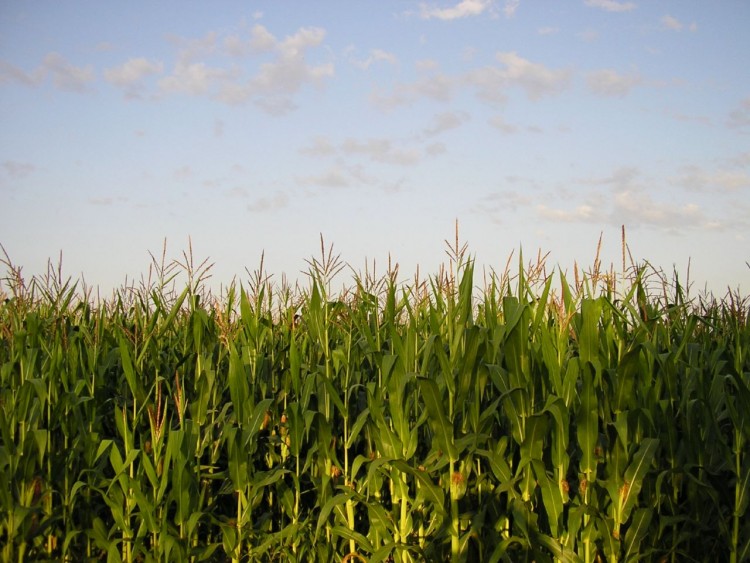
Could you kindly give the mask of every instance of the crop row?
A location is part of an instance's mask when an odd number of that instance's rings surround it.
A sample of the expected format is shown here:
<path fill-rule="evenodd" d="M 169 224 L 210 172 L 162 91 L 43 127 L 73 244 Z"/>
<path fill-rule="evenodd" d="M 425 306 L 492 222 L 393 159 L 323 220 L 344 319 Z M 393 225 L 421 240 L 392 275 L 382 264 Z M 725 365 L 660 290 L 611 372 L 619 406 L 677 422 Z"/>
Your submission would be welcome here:
<path fill-rule="evenodd" d="M 563 274 L 529 278 L 522 264 L 514 281 L 494 276 L 478 297 L 473 264 L 461 254 L 446 270 L 424 282 L 400 285 L 391 273 L 380 279 L 356 276 L 350 289 L 333 296 L 330 287 L 336 261 L 311 262 L 310 287 L 299 294 L 277 288 L 260 274 L 246 287 L 233 285 L 220 300 L 201 292 L 201 275 L 191 276 L 182 292 L 169 291 L 168 271 L 156 282 L 94 306 L 68 281 L 24 284 L 18 270 L 9 267 L 6 298 L 0 308 L 0 541 L 2 560 L 215 561 L 609 561 L 750 561 L 750 337 L 746 302 L 734 295 L 720 302 L 687 300 L 679 282 L 660 293 L 650 290 L 644 267 L 634 269 L 623 289 L 595 274 L 570 284 Z"/>

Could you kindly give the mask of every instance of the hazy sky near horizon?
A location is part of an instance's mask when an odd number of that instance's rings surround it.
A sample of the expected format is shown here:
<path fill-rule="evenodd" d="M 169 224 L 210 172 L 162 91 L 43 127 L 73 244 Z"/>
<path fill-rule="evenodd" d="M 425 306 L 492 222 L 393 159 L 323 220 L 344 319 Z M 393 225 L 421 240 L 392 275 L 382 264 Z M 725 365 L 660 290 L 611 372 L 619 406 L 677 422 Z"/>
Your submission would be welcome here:
<path fill-rule="evenodd" d="M 750 290 L 750 79 L 750 2 L 683 0 L 463 0 L 351 2 L 255 1 L 179 2 L 7 1 L 0 8 L 0 243 L 28 277 L 41 271 L 63 251 L 63 273 L 107 289 L 144 274 L 166 238 L 168 258 L 179 258 L 191 239 L 195 258 L 214 261 L 212 284 L 247 279 L 264 251 L 268 273 L 295 278 L 319 252 L 321 235 L 357 271 L 374 259 L 382 273 L 389 254 L 407 278 L 419 263 L 422 273 L 434 273 L 445 258 L 445 239 L 453 239 L 455 221 L 479 266 L 502 271 L 511 252 L 529 257 L 549 252 L 548 265 L 570 270 L 574 261 L 589 267 L 602 234 L 604 263 L 621 267 L 620 232 L 624 224 L 632 257 L 684 276 L 690 259 L 692 282 L 720 294 L 730 287 Z"/>

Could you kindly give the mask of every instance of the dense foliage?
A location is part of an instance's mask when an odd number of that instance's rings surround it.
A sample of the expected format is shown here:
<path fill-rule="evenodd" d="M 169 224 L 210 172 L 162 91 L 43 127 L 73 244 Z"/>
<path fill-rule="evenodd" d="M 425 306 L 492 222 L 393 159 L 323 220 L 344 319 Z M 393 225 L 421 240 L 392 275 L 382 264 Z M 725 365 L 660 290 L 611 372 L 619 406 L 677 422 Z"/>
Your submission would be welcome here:
<path fill-rule="evenodd" d="M 731 292 L 724 300 L 690 299 L 676 278 L 668 283 L 647 267 L 633 267 L 617 276 L 592 271 L 570 283 L 563 274 L 545 275 L 540 264 L 521 268 L 515 277 L 491 275 L 479 292 L 473 266 L 456 242 L 448 267 L 426 281 L 397 284 L 395 267 L 384 276 L 354 275 L 351 288 L 334 295 L 330 284 L 342 267 L 329 251 L 310 263 L 309 287 L 301 291 L 273 284 L 260 268 L 245 286 L 233 285 L 217 300 L 202 288 L 208 268 L 186 261 L 157 265 L 155 281 L 121 289 L 110 299 L 94 302 L 84 290 L 54 274 L 27 284 L 9 262 L 0 315 L 0 542 L 3 560 L 246 561 L 740 561 L 750 559 L 750 333 L 747 302 Z M 188 275 L 183 290 L 174 288 L 180 268 Z"/>

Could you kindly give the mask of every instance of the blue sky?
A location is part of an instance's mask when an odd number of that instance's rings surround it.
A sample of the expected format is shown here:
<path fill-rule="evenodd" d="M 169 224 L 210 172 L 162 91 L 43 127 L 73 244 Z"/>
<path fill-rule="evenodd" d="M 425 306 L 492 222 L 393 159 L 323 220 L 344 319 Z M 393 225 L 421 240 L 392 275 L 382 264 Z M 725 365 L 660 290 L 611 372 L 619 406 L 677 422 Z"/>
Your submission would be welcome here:
<path fill-rule="evenodd" d="M 168 258 L 179 258 L 191 239 L 195 258 L 214 261 L 212 284 L 247 279 L 265 251 L 265 266 L 276 277 L 296 278 L 319 249 L 321 236 L 357 271 L 375 259 L 381 273 L 390 254 L 406 279 L 419 263 L 422 273 L 436 273 L 456 222 L 479 266 L 502 271 L 511 251 L 530 257 L 549 251 L 548 266 L 592 265 L 599 235 L 603 235 L 602 263 L 621 269 L 620 232 L 624 224 L 632 258 L 686 275 L 688 260 L 695 289 L 750 288 L 750 75 L 746 67 L 750 44 L 750 3 L 742 1 L 506 0 L 375 1 L 371 2 L 94 2 L 6 1 L 0 7 L 0 242 L 27 276 L 40 272 L 63 251 L 63 273 L 107 289 L 144 274 L 166 238 Z"/>

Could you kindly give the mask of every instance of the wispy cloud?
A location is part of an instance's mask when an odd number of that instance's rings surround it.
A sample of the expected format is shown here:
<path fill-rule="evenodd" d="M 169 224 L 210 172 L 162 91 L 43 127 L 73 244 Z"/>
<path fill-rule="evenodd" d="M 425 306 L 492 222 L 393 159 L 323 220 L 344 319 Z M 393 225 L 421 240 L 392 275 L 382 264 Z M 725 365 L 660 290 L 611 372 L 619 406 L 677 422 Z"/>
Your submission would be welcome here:
<path fill-rule="evenodd" d="M 430 19 L 434 18 L 446 21 L 481 15 L 491 6 L 492 2 L 488 0 L 463 0 L 450 8 L 438 8 L 424 3 L 420 4 L 420 16 L 424 19 Z"/>
<path fill-rule="evenodd" d="M 214 93 L 220 86 L 221 82 L 232 80 L 229 71 L 219 68 L 212 68 L 202 62 L 189 63 L 183 62 L 178 62 L 170 74 L 159 81 L 159 85 L 162 92 L 171 94 L 180 93 L 200 96 Z"/>
<path fill-rule="evenodd" d="M 620 74 L 611 69 L 602 69 L 604 70 L 593 71 L 588 73 L 586 78 L 588 87 L 595 94 L 601 96 L 614 96 L 621 97 L 627 95 L 633 87 L 640 85 L 643 81 L 638 73 Z"/>
<path fill-rule="evenodd" d="M 121 89 L 127 98 L 139 98 L 145 87 L 144 80 L 151 75 L 157 75 L 163 73 L 163 63 L 155 60 L 149 60 L 145 58 L 131 58 L 123 64 L 107 69 L 103 73 L 106 81 Z"/>
<path fill-rule="evenodd" d="M 223 137 L 224 133 L 225 125 L 224 121 L 220 119 L 215 119 L 213 127 L 213 134 L 215 138 L 219 138 Z"/>
<path fill-rule="evenodd" d="M 362 155 L 367 157 L 374 161 L 387 164 L 407 166 L 416 164 L 420 159 L 419 152 L 414 149 L 401 149 L 394 147 L 390 140 L 382 138 L 372 138 L 362 141 L 350 138 L 344 141 L 341 146 L 341 150 L 345 153 L 351 155 Z"/>
<path fill-rule="evenodd" d="M 742 168 L 748 166 L 740 161 L 736 161 L 729 164 L 737 163 L 739 166 L 728 168 L 719 168 L 713 171 L 706 171 L 701 167 L 693 165 L 683 167 L 678 176 L 672 179 L 671 183 L 685 188 L 691 191 L 706 192 L 714 194 L 721 192 L 729 193 L 744 190 L 750 190 L 750 173 Z"/>
<path fill-rule="evenodd" d="M 506 18 L 512 18 L 517 10 L 520 4 L 520 0 L 506 0 L 504 5 L 503 12 Z"/>
<path fill-rule="evenodd" d="M 272 196 L 259 198 L 247 205 L 247 210 L 252 213 L 268 212 L 286 207 L 289 203 L 289 198 L 287 194 L 283 192 L 278 192 Z"/>
<path fill-rule="evenodd" d="M 351 178 L 342 167 L 333 167 L 319 174 L 303 176 L 298 178 L 297 182 L 302 185 L 313 185 L 331 188 L 345 188 L 351 186 Z"/>
<path fill-rule="evenodd" d="M 484 101 L 495 104 L 505 102 L 507 90 L 512 87 L 518 87 L 522 89 L 530 100 L 537 100 L 543 97 L 558 94 L 568 86 L 571 71 L 564 69 L 551 69 L 542 64 L 530 61 L 520 56 L 515 52 L 500 52 L 496 54 L 496 60 L 503 66 L 489 66 L 471 71 L 466 76 L 466 81 L 475 87 L 477 96 Z"/>
<path fill-rule="evenodd" d="M 469 117 L 468 113 L 462 112 L 449 111 L 436 114 L 433 119 L 433 124 L 423 130 L 423 134 L 430 136 L 436 136 L 446 131 L 460 127 L 464 122 L 468 121 Z"/>
<path fill-rule="evenodd" d="M 741 100 L 737 107 L 729 113 L 727 123 L 729 127 L 734 128 L 742 129 L 750 126 L 750 97 L 744 98 L 746 99 Z"/>
<path fill-rule="evenodd" d="M 573 198 L 573 205 L 564 205 L 556 206 L 546 201 L 537 205 L 536 210 L 539 216 L 547 220 L 565 222 L 591 222 L 618 225 L 624 224 L 632 227 L 647 226 L 675 233 L 695 229 L 724 229 L 732 222 L 728 219 L 710 217 L 705 208 L 695 202 L 684 198 L 685 194 L 672 193 L 659 197 L 660 190 L 654 189 L 649 182 L 642 179 L 641 171 L 634 167 L 622 167 L 614 170 L 610 176 L 595 178 L 585 178 L 578 181 L 579 185 L 602 186 L 609 187 L 608 192 L 603 192 L 599 189 L 592 192 L 587 190 L 582 196 L 576 196 L 575 192 L 568 192 L 565 198 L 568 202 Z"/>
<path fill-rule="evenodd" d="M 661 21 L 665 28 L 674 31 L 681 31 L 687 29 L 692 32 L 697 31 L 698 27 L 696 23 L 694 22 L 687 26 L 681 22 L 676 18 L 670 15 L 666 15 L 661 18 Z"/>
<path fill-rule="evenodd" d="M 300 154 L 313 157 L 326 157 L 337 156 L 353 158 L 358 157 L 364 157 L 372 161 L 385 164 L 404 166 L 415 165 L 420 159 L 420 152 L 413 148 L 399 148 L 388 138 L 372 138 L 362 139 L 348 138 L 335 146 L 327 137 L 319 136 L 312 139 L 311 144 L 299 149 Z M 353 173 L 351 168 L 348 173 Z"/>
<path fill-rule="evenodd" d="M 333 156 L 336 152 L 336 148 L 327 137 L 322 136 L 313 137 L 311 144 L 300 149 L 299 150 L 300 153 L 308 156 L 317 157 Z"/>
<path fill-rule="evenodd" d="M 40 67 L 33 71 L 27 72 L 20 68 L 4 60 L 0 60 L 0 84 L 10 83 L 14 83 L 32 87 L 39 85 L 44 79 L 44 70 Z"/>
<path fill-rule="evenodd" d="M 518 131 L 518 127 L 514 125 L 510 124 L 505 121 L 504 117 L 500 115 L 497 115 L 490 118 L 488 122 L 492 127 L 505 134 L 513 134 Z"/>
<path fill-rule="evenodd" d="M 487 216 L 492 223 L 498 224 L 502 224 L 506 218 L 516 213 L 519 209 L 528 207 L 533 204 L 533 199 L 526 193 L 522 194 L 515 190 L 503 190 L 488 194 L 480 199 L 471 209 L 472 212 L 480 215 Z"/>
<path fill-rule="evenodd" d="M 447 149 L 446 145 L 442 142 L 437 142 L 429 144 L 425 148 L 425 153 L 431 156 L 437 156 L 446 153 Z"/>
<path fill-rule="evenodd" d="M 16 83 L 31 87 L 39 86 L 47 77 L 51 78 L 54 86 L 61 91 L 80 92 L 86 91 L 95 79 L 94 69 L 91 65 L 80 67 L 72 64 L 60 54 L 56 52 L 50 52 L 44 58 L 41 64 L 34 71 L 27 72 L 6 61 L 0 61 L 0 83 Z"/>
<path fill-rule="evenodd" d="M 3 162 L 3 167 L 6 172 L 11 178 L 18 179 L 24 178 L 36 171 L 36 166 L 30 163 L 11 160 L 7 160 Z"/>
<path fill-rule="evenodd" d="M 309 50 L 323 44 L 326 30 L 314 27 L 299 28 L 296 33 L 279 40 L 261 24 L 255 24 L 247 37 L 234 34 L 223 39 L 213 32 L 194 40 L 174 40 L 181 48 L 177 62 L 170 74 L 159 81 L 161 93 L 180 93 L 198 96 L 205 96 L 232 105 L 238 105 L 250 102 L 271 115 L 282 115 L 297 108 L 292 98 L 306 85 L 321 86 L 326 79 L 334 75 L 334 63 L 308 64 L 306 56 Z M 218 57 L 225 56 L 244 58 L 260 54 L 271 55 L 272 59 L 253 70 L 252 65 L 238 65 L 227 62 L 223 65 L 209 65 L 204 60 L 207 55 L 218 53 Z"/>
<path fill-rule="evenodd" d="M 437 71 L 424 76 L 418 77 L 415 81 L 396 84 L 390 93 L 373 92 L 370 98 L 372 104 L 383 111 L 389 111 L 401 106 L 410 105 L 423 98 L 439 102 L 449 102 L 452 97 L 458 81 L 455 78 L 441 72 Z"/>
<path fill-rule="evenodd" d="M 391 64 L 397 64 L 398 60 L 395 54 L 381 49 L 371 49 L 365 58 L 357 58 L 355 55 L 355 48 L 352 45 L 345 50 L 345 55 L 351 64 L 361 69 L 366 70 L 372 65 L 379 62 L 383 62 Z"/>
<path fill-rule="evenodd" d="M 92 66 L 78 67 L 68 62 L 63 56 L 58 53 L 53 52 L 45 56 L 42 66 L 46 72 L 50 75 L 56 87 L 61 90 L 79 92 L 86 91 L 89 85 L 95 78 Z"/>
<path fill-rule="evenodd" d="M 371 101 L 378 108 L 388 111 L 400 106 L 410 105 L 422 98 L 440 102 L 449 102 L 457 89 L 472 89 L 480 100 L 492 105 L 501 105 L 506 102 L 508 90 L 515 87 L 522 89 L 530 100 L 537 100 L 543 97 L 555 95 L 567 88 L 572 72 L 567 69 L 552 69 L 540 63 L 530 61 L 520 56 L 515 52 L 497 52 L 495 58 L 498 64 L 477 68 L 462 74 L 453 76 L 442 72 L 437 68 L 430 67 L 429 71 L 412 82 L 396 84 L 389 94 L 377 92 L 372 94 Z"/>
<path fill-rule="evenodd" d="M 624 12 L 633 10 L 637 7 L 635 3 L 631 2 L 626 2 L 614 0 L 585 0 L 585 5 L 590 7 L 599 8 L 611 12 Z"/>

